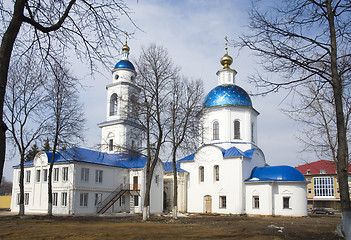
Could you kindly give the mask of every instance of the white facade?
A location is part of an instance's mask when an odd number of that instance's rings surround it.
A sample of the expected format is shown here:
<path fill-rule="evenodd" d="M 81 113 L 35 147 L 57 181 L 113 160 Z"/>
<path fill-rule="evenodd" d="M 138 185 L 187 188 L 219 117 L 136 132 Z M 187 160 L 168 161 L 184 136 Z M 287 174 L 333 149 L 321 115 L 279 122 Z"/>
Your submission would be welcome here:
<path fill-rule="evenodd" d="M 116 65 L 112 72 L 112 83 L 107 86 L 107 112 L 106 121 L 98 125 L 102 130 L 101 152 L 78 148 L 69 149 L 56 154 L 52 177 L 53 207 L 53 214 L 93 214 L 106 207 L 106 212 L 121 212 L 142 213 L 144 199 L 146 179 L 145 168 L 146 159 L 130 150 L 138 150 L 141 146 L 141 128 L 135 121 L 135 110 L 138 94 L 140 90 L 134 83 L 136 73 L 132 64 L 128 59 L 129 47 L 125 44 L 122 49 L 123 58 Z M 25 213 L 46 213 L 48 208 L 48 171 L 50 163 L 48 157 L 51 153 L 39 152 L 32 162 L 27 163 L 24 170 L 25 174 L 24 188 L 25 196 Z M 154 171 L 150 192 L 150 213 L 161 213 L 163 209 L 163 181 L 164 170 L 162 162 L 158 162 Z M 12 211 L 19 212 L 19 184 L 20 169 L 17 165 L 14 169 L 13 188 L 13 196 L 11 206 Z M 111 201 L 112 205 L 107 205 Z"/>
<path fill-rule="evenodd" d="M 267 166 L 264 154 L 258 146 L 257 123 L 258 112 L 253 108 L 249 95 L 241 88 L 235 84 L 236 71 L 230 68 L 232 61 L 231 57 L 226 53 L 220 61 L 224 68 L 217 72 L 218 84 L 205 98 L 200 127 L 199 147 L 194 154 L 180 160 L 180 168 L 188 172 L 187 211 L 197 213 L 245 214 L 307 216 L 306 183 L 304 177 L 293 168 L 287 166 L 271 167 Z"/>

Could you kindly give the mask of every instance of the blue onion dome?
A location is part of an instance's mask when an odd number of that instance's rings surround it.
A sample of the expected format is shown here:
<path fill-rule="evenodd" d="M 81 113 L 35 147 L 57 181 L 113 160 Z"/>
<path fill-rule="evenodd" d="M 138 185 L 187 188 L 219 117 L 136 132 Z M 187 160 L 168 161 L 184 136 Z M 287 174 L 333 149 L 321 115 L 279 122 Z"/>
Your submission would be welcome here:
<path fill-rule="evenodd" d="M 252 109 L 252 103 L 250 98 L 246 91 L 240 87 L 236 85 L 230 84 L 226 85 L 220 85 L 216 87 L 209 92 L 205 98 L 205 100 L 203 106 L 204 109 L 208 108 L 224 106 L 230 106 L 251 107 Z"/>
<path fill-rule="evenodd" d="M 257 167 L 253 169 L 250 178 L 249 177 L 248 181 L 298 181 L 306 181 L 305 178 L 301 172 L 295 168 L 294 168 L 290 166 L 266 166 L 264 167 Z"/>
<path fill-rule="evenodd" d="M 131 69 L 135 71 L 135 68 L 132 63 L 128 60 L 121 60 L 115 65 L 114 69 L 122 68 L 126 68 Z"/>

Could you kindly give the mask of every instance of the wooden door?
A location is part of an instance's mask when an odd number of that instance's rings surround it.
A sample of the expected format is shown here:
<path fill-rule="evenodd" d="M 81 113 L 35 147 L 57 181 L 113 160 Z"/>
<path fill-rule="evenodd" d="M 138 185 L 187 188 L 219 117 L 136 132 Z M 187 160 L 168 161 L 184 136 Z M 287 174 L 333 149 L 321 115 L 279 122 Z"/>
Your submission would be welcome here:
<path fill-rule="evenodd" d="M 134 176 L 133 179 L 133 190 L 138 190 L 138 176 Z"/>
<path fill-rule="evenodd" d="M 206 195 L 205 197 L 204 195 L 204 212 L 207 213 L 211 213 L 212 211 L 212 197 L 210 195 Z"/>

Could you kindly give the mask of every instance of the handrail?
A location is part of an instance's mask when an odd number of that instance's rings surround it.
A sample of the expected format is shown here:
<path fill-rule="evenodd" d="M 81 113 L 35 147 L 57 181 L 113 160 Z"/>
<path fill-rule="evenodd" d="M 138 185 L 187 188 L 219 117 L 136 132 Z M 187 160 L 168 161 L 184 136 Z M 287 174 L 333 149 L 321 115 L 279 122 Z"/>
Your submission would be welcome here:
<path fill-rule="evenodd" d="M 105 200 L 100 203 L 99 204 L 97 207 L 97 212 L 98 212 L 104 207 L 122 190 L 123 190 L 123 184 L 120 184 L 119 187 L 118 187 L 112 192 L 111 193 Z"/>
<path fill-rule="evenodd" d="M 100 203 L 97 206 L 97 213 L 98 213 L 103 209 L 108 206 L 113 199 L 121 192 L 124 190 L 127 191 L 140 191 L 141 184 L 120 184 L 115 190 L 111 192 L 109 196 Z M 111 206 L 109 206 L 105 211 L 110 207 Z M 115 201 L 117 200 L 119 199 L 115 199 Z"/>

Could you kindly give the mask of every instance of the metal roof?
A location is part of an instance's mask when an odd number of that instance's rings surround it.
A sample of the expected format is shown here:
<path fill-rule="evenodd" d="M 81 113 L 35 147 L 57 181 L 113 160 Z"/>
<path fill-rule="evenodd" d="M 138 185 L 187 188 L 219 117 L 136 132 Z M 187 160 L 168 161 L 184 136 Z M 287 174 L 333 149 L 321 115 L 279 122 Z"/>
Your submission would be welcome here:
<path fill-rule="evenodd" d="M 257 167 L 252 170 L 251 175 L 246 181 L 247 182 L 251 182 L 270 181 L 283 181 L 304 182 L 306 181 L 305 177 L 301 174 L 302 173 L 293 167 L 289 166 L 282 165 L 284 166 L 273 166 Z"/>

